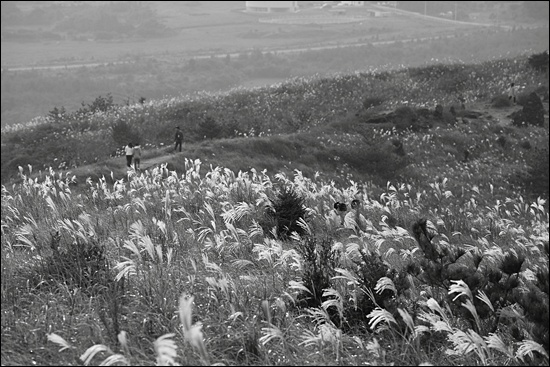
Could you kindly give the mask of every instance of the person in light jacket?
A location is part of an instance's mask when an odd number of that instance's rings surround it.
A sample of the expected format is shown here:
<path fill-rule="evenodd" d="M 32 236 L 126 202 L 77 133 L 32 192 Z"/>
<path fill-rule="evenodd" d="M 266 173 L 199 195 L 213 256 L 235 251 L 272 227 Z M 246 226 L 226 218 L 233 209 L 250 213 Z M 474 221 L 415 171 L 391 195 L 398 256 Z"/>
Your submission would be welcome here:
<path fill-rule="evenodd" d="M 133 145 L 131 142 L 125 147 L 125 151 L 127 167 L 130 168 L 132 164 L 133 154 L 134 154 L 133 149 Z"/>

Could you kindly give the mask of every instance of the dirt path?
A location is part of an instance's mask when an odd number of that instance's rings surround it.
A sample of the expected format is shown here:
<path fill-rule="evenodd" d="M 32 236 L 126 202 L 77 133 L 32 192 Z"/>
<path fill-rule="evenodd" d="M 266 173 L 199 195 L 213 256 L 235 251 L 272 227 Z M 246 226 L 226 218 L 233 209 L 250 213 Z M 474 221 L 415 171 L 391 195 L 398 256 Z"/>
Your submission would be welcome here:
<path fill-rule="evenodd" d="M 508 126 L 512 124 L 512 118 L 511 116 L 514 112 L 522 110 L 523 107 L 519 105 L 515 105 L 507 107 L 493 107 L 490 103 L 484 102 L 476 103 L 467 106 L 469 110 L 481 112 L 483 117 L 484 118 L 495 122 L 502 126 Z M 546 121 L 548 120 L 549 102 L 543 102 L 543 107 L 545 112 L 544 116 Z"/>
<path fill-rule="evenodd" d="M 169 163 L 174 160 L 178 159 L 184 159 L 183 153 L 176 153 L 169 151 L 167 151 L 162 154 L 154 157 L 143 159 L 142 157 L 140 164 L 140 171 L 147 171 L 159 166 L 165 163 Z M 126 157 L 118 157 L 113 159 L 113 163 L 116 162 L 116 166 L 122 170 L 123 170 L 126 164 Z"/>
<path fill-rule="evenodd" d="M 518 105 L 507 107 L 502 107 L 498 108 L 494 107 L 487 103 L 479 103 L 477 104 L 473 104 L 467 108 L 470 110 L 477 111 L 482 113 L 483 118 L 494 121 L 500 125 L 503 126 L 511 125 L 512 121 L 511 114 L 522 109 L 522 107 Z"/>
<path fill-rule="evenodd" d="M 142 170 L 148 170 L 161 165 L 164 163 L 167 163 L 175 157 L 178 155 L 174 154 L 166 154 L 168 155 L 163 155 L 148 159 L 142 160 L 140 165 Z M 182 154 L 180 153 L 176 153 L 180 155 Z"/>

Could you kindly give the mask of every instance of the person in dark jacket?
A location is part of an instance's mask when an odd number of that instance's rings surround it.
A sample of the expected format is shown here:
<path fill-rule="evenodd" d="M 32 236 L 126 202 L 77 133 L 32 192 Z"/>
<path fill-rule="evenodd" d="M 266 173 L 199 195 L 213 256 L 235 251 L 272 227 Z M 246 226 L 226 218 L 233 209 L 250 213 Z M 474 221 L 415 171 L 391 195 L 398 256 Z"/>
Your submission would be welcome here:
<path fill-rule="evenodd" d="M 175 141 L 175 145 L 174 150 L 175 152 L 178 148 L 179 145 L 179 152 L 183 151 L 182 150 L 183 134 L 183 133 L 180 129 L 179 125 L 177 128 L 176 126 Z"/>
<path fill-rule="evenodd" d="M 514 83 L 511 83 L 508 89 L 508 98 L 515 106 L 516 102 L 516 88 Z"/>

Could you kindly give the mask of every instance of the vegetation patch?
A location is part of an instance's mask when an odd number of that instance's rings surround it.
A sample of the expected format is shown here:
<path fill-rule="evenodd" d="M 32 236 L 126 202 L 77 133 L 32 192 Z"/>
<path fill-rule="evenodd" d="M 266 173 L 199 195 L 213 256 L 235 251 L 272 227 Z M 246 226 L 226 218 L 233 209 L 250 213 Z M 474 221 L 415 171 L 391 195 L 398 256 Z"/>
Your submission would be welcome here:
<path fill-rule="evenodd" d="M 450 111 L 457 98 L 441 80 L 452 68 L 434 65 L 425 69 L 345 75 L 329 78 L 297 79 L 276 87 L 189 98 L 156 100 L 136 105 L 111 104 L 108 95 L 74 113 L 59 109 L 40 121 L 2 131 L 2 364 L 76 364 L 247 364 L 262 365 L 285 364 L 356 365 L 369 361 L 378 365 L 488 365 L 493 364 L 548 365 L 548 123 L 518 126 L 497 121 L 476 110 Z M 531 91 L 541 86 L 541 75 L 524 57 L 461 66 L 459 75 L 485 75 L 474 82 L 465 81 L 459 86 L 467 104 L 479 106 L 502 92 L 503 70 L 515 72 Z M 140 137 L 144 147 L 143 171 L 126 169 L 119 142 Z M 181 153 L 174 152 L 171 140 L 175 123 L 187 132 Z M 360 114 L 382 114 L 384 108 L 393 117 L 383 124 L 365 124 Z M 365 106 L 373 87 L 380 89 L 382 100 Z M 221 135 L 204 134 L 217 126 Z"/>

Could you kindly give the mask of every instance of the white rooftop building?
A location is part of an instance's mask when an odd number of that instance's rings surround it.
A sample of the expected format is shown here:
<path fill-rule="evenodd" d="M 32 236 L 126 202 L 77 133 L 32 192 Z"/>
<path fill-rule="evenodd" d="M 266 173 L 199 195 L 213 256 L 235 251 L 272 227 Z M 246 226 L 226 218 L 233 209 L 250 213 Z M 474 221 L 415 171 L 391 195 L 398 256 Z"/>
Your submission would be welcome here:
<path fill-rule="evenodd" d="M 246 11 L 251 12 L 262 12 L 266 13 L 281 12 L 296 12 L 298 9 L 298 1 L 246 1 Z"/>

